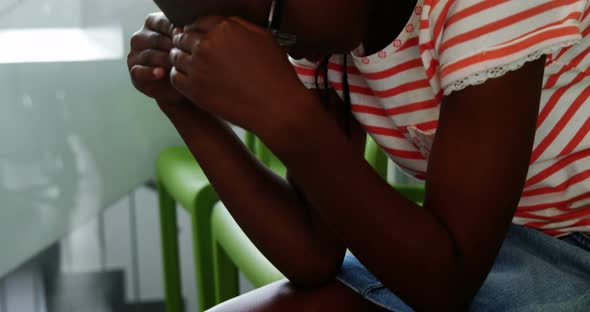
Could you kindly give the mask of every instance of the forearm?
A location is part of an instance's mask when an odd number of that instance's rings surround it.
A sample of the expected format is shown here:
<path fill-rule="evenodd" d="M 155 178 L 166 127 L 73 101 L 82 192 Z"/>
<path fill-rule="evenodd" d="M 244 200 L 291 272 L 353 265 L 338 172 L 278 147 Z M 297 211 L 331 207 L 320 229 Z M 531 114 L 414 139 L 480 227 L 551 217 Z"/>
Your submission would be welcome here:
<path fill-rule="evenodd" d="M 279 133 L 289 133 L 289 139 L 275 137 L 278 130 L 261 136 L 285 163 L 302 188 L 313 207 L 318 209 L 323 218 L 336 232 L 359 259 L 391 289 L 416 307 L 444 306 L 451 298 L 455 298 L 464 285 L 460 280 L 461 266 L 451 234 L 438 218 L 431 212 L 407 200 L 381 179 L 359 154 L 354 152 L 354 146 L 340 129 L 317 104 L 302 105 L 304 111 L 294 114 L 307 116 L 305 122 L 284 123 L 285 128 Z M 296 143 L 306 142 L 305 146 Z"/>
<path fill-rule="evenodd" d="M 335 238 L 330 230 L 322 227 L 314 215 L 310 213 L 307 204 L 287 181 L 273 173 L 255 159 L 227 124 L 197 109 L 167 114 L 172 121 L 228 209 L 237 222 L 255 244 L 283 274 L 295 283 L 312 284 L 333 275 L 340 265 L 345 250 Z"/>

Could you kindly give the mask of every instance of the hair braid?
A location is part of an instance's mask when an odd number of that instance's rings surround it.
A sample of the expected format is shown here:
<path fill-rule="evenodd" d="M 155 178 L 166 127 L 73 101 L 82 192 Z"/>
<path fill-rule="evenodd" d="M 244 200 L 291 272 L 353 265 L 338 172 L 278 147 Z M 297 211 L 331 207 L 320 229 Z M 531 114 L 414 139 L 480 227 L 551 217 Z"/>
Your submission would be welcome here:
<path fill-rule="evenodd" d="M 343 53 L 343 74 L 342 78 L 343 92 L 344 110 L 345 118 L 344 129 L 348 137 L 352 136 L 351 135 L 352 109 L 350 94 L 350 88 L 348 76 L 347 59 L 347 55 Z M 319 84 L 319 79 L 320 75 L 324 78 L 323 85 L 324 88 L 321 94 L 321 100 L 324 107 L 327 111 L 329 108 L 328 104 L 329 100 L 329 90 L 328 71 L 329 61 L 331 56 L 327 56 L 321 60 L 315 74 L 315 80 L 316 88 L 320 89 Z"/>

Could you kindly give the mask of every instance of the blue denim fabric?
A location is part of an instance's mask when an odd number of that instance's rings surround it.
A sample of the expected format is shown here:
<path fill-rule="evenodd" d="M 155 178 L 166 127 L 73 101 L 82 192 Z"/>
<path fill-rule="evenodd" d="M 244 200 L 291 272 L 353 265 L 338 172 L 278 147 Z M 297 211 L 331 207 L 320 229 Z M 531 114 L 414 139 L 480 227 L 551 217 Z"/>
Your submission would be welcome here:
<path fill-rule="evenodd" d="M 533 229 L 512 225 L 509 231 L 493 267 L 482 287 L 471 303 L 469 311 L 479 312 L 484 311 L 514 312 L 535 311 L 533 312 L 547 311 L 590 312 L 590 237 L 580 233 L 573 234 L 563 239 L 556 239 Z M 355 258 L 351 253 L 347 253 L 337 279 L 374 303 L 391 311 L 404 312 L 415 311 L 388 289 Z"/>

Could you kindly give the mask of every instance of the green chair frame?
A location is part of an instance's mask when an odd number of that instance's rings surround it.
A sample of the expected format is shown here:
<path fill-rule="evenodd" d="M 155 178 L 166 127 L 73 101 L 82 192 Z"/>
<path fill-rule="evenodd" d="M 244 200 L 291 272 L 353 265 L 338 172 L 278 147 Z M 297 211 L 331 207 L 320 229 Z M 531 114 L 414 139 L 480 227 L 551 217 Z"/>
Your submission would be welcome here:
<path fill-rule="evenodd" d="M 176 206 L 177 202 L 190 213 L 193 232 L 193 242 L 196 284 L 199 302 L 199 310 L 202 311 L 215 304 L 215 294 L 210 286 L 214 279 L 211 254 L 212 244 L 210 237 L 211 228 L 210 219 L 212 208 L 219 200 L 215 191 L 197 165 L 189 151 L 184 147 L 176 147 L 165 150 L 160 154 L 157 165 L 157 181 L 159 204 L 165 291 L 166 311 L 171 312 L 183 312 L 182 285 L 180 267 Z"/>
<path fill-rule="evenodd" d="M 195 278 L 200 312 L 239 295 L 239 271 L 257 288 L 283 278 L 282 274 L 260 253 L 224 207 L 215 191 L 186 147 L 174 147 L 162 151 L 157 162 L 157 180 L 159 201 L 166 304 L 166 312 L 182 312 L 183 307 L 176 213 L 176 203 L 180 204 L 191 215 L 195 269 Z M 278 159 L 258 140 L 251 134 L 247 132 L 245 140 L 247 146 L 257 157 L 263 163 L 277 173 L 284 176 L 287 170 Z M 367 142 L 365 158 L 383 178 L 387 180 L 388 158 L 370 137 Z M 424 188 L 419 186 L 393 185 L 406 197 L 420 204 L 424 198 Z"/>
<path fill-rule="evenodd" d="M 211 237 L 212 230 L 210 221 L 214 205 L 219 202 L 219 198 L 203 172 L 188 149 L 183 146 L 167 148 L 161 152 L 156 162 L 156 176 L 158 193 L 165 292 L 166 311 L 173 312 L 183 311 L 182 286 L 179 255 L 176 204 L 180 204 L 191 216 L 195 274 L 195 278 L 199 303 L 199 311 L 203 311 L 215 305 L 218 301 L 215 291 L 215 277 L 213 269 L 213 252 L 214 248 Z M 265 164 L 280 174 L 284 174 L 286 170 L 278 160 L 253 134 L 246 132 L 245 137 L 245 145 Z"/>

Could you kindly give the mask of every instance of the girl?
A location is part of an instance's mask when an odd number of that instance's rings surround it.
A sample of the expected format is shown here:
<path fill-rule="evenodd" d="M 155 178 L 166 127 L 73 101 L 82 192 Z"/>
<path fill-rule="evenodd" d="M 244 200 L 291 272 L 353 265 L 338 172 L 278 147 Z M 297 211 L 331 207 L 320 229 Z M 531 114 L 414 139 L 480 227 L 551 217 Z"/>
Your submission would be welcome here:
<path fill-rule="evenodd" d="M 213 311 L 360 311 L 379 310 L 402 311 L 588 311 L 590 307 L 590 124 L 590 37 L 590 11 L 586 0 L 500 1 L 452 0 L 343 0 L 333 1 L 285 0 L 278 14 L 282 23 L 277 30 L 297 37 L 297 44 L 288 48 L 293 65 L 264 25 L 273 1 L 158 0 L 159 5 L 176 26 L 188 24 L 183 31 L 174 28 L 163 14 L 153 14 L 132 40 L 129 67 L 133 83 L 142 92 L 155 99 L 178 130 L 236 220 L 264 254 L 283 272 L 287 279 L 217 306 Z M 365 132 L 372 136 L 402 170 L 426 181 L 426 199 L 422 207 L 405 199 L 380 178 L 363 159 Z M 274 175 L 256 161 L 222 120 L 229 121 L 257 134 L 288 167 L 287 180 Z"/>

